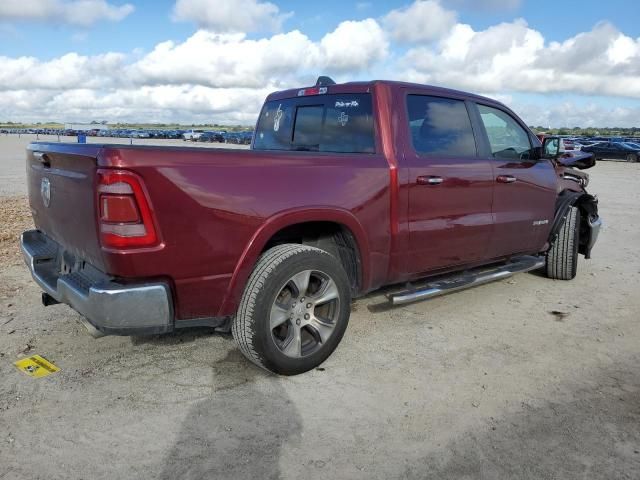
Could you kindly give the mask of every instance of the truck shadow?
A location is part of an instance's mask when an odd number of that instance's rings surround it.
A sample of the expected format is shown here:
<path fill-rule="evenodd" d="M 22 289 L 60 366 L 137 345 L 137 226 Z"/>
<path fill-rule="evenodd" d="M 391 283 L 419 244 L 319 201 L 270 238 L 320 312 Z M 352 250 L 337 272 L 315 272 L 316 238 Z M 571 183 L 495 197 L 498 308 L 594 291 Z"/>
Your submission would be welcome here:
<path fill-rule="evenodd" d="M 568 400 L 523 402 L 521 410 L 503 417 L 491 417 L 482 427 L 469 430 L 406 468 L 399 477 L 407 480 L 431 478 L 440 479 L 524 479 L 560 478 L 566 480 L 639 478 L 640 466 L 640 431 L 637 427 L 640 416 L 640 377 L 637 372 L 637 357 L 625 365 L 615 364 L 596 378 L 589 378 L 590 385 L 566 394 L 572 397 Z"/>
<path fill-rule="evenodd" d="M 173 332 L 161 334 L 142 336 L 134 336 L 130 337 L 131 343 L 135 346 L 148 344 L 161 346 L 164 345 L 174 345 L 182 343 L 187 343 L 195 341 L 203 337 L 208 337 L 213 335 L 220 336 L 231 339 L 231 333 L 216 332 L 213 328 L 205 327 L 192 327 L 190 328 L 186 328 L 174 330 Z"/>
<path fill-rule="evenodd" d="M 301 419 L 295 407 L 282 386 L 280 378 L 262 371 L 248 362 L 238 350 L 234 349 L 222 360 L 212 367 L 212 391 L 209 398 L 199 401 L 192 406 L 183 421 L 174 445 L 167 454 L 160 478 L 168 480 L 183 479 L 245 479 L 249 478 L 276 479 L 281 477 L 279 463 L 280 457 L 285 444 L 299 436 L 302 429 Z"/>

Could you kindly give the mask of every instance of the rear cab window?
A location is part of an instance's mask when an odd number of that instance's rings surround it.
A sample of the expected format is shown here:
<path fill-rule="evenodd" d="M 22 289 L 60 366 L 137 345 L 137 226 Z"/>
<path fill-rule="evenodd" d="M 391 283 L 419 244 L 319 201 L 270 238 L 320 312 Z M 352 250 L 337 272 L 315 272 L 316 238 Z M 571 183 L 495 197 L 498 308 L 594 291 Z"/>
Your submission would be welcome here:
<path fill-rule="evenodd" d="M 375 153 L 374 127 L 371 94 L 365 93 L 357 94 L 329 94 L 313 96 L 306 96 L 269 101 L 263 107 L 255 133 L 254 150 L 312 151 L 317 152 L 352 153 Z"/>

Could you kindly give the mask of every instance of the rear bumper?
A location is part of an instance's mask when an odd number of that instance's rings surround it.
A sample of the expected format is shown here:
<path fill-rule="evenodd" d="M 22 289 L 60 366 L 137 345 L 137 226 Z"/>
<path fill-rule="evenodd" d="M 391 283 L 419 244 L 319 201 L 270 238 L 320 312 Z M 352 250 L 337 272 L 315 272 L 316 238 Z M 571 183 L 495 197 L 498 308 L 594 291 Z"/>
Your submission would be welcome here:
<path fill-rule="evenodd" d="M 130 335 L 163 333 L 173 330 L 174 320 L 171 292 L 169 286 L 163 282 L 135 283 L 121 283 L 83 262 L 79 262 L 69 273 L 61 274 L 63 251 L 59 245 L 40 231 L 32 230 L 23 233 L 21 237 L 21 248 L 25 261 L 36 283 L 49 295 L 59 302 L 67 304 L 84 316 L 90 325 L 102 334 L 121 335 Z"/>

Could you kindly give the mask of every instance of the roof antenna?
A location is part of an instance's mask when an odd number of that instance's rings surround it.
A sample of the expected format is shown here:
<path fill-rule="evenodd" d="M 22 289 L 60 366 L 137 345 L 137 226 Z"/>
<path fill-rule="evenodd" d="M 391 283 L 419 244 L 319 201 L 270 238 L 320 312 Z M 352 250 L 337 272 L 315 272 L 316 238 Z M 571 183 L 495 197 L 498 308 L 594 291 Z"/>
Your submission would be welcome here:
<path fill-rule="evenodd" d="M 333 79 L 327 76 L 319 76 L 316 83 L 316 86 L 322 86 L 335 85 L 336 83 Z"/>

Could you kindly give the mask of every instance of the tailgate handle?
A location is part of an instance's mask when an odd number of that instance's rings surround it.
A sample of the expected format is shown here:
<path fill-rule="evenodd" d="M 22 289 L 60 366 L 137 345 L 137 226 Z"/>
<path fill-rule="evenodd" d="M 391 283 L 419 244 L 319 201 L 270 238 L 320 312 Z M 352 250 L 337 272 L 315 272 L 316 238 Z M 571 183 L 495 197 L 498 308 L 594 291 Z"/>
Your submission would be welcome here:
<path fill-rule="evenodd" d="M 40 161 L 43 165 L 44 167 L 49 168 L 51 165 L 50 160 L 47 154 L 42 152 L 34 152 L 33 154 L 36 159 Z"/>

